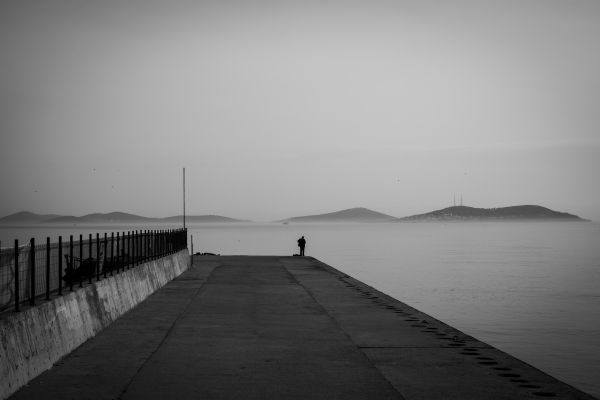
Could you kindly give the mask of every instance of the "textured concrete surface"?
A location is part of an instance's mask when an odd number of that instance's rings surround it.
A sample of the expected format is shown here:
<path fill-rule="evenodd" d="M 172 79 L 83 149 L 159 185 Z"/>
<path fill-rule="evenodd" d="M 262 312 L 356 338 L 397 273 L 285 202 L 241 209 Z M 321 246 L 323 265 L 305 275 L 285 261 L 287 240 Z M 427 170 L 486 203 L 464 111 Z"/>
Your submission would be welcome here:
<path fill-rule="evenodd" d="M 108 326 L 119 317 L 137 305 L 158 289 L 187 269 L 190 264 L 189 253 L 185 250 L 169 256 L 148 262 L 114 276 L 102 280 L 18 313 L 4 314 L 0 320 L 0 399 L 5 398 L 33 378 L 49 368 L 61 358 Z"/>
<path fill-rule="evenodd" d="M 192 399 L 482 399 L 527 399 L 547 397 L 570 399 L 592 399 L 585 394 L 504 353 L 458 331 L 312 258 L 286 257 L 197 257 L 192 268 L 165 286 L 14 395 L 13 399 Z"/>

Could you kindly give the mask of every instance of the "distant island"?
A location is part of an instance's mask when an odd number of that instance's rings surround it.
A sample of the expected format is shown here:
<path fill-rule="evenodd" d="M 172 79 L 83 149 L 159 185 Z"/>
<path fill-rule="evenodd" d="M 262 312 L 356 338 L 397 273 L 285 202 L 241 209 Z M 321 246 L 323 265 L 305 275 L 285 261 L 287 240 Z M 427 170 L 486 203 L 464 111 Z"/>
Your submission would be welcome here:
<path fill-rule="evenodd" d="M 63 223 L 71 224 L 86 223 L 105 223 L 118 222 L 141 223 L 149 223 L 154 222 L 159 223 L 180 222 L 184 219 L 182 215 L 160 218 L 147 217 L 120 212 L 102 213 L 94 213 L 81 216 L 64 216 L 53 214 L 39 214 L 23 211 L 0 218 L 0 223 L 31 224 L 41 223 L 46 224 L 54 223 L 58 224 Z M 217 215 L 186 215 L 186 222 L 205 223 L 249 222 L 250 221 L 236 219 Z"/>
<path fill-rule="evenodd" d="M 294 217 L 278 221 L 284 223 L 351 222 L 407 222 L 430 221 L 463 221 L 486 220 L 572 220 L 585 221 L 578 216 L 563 212 L 559 212 L 537 205 L 522 205 L 518 206 L 485 209 L 465 206 L 455 206 L 433 211 L 426 213 L 399 218 L 361 207 L 354 208 L 323 214 Z"/>
<path fill-rule="evenodd" d="M 357 207 L 324 214 L 301 216 L 285 219 L 277 222 L 289 223 L 292 222 L 296 223 L 319 222 L 396 222 L 400 220 L 398 218 L 362 207 Z"/>
<path fill-rule="evenodd" d="M 454 206 L 421 214 L 413 215 L 401 218 L 396 217 L 362 207 L 358 207 L 322 214 L 298 216 L 276 221 L 283 224 L 294 223 L 381 223 L 404 222 L 439 221 L 514 220 L 547 220 L 586 221 L 578 216 L 564 212 L 559 212 L 537 205 L 521 205 L 517 206 L 494 208 L 477 208 L 465 206 Z M 24 211 L 0 218 L 0 224 L 50 224 L 117 223 L 121 222 L 134 223 L 179 223 L 184 218 L 180 215 L 163 218 L 153 218 L 120 212 L 102 213 L 95 213 L 82 216 L 64 216 L 53 214 L 38 214 Z M 186 222 L 195 223 L 239 223 L 252 221 L 231 218 L 218 215 L 186 215 Z"/>
<path fill-rule="evenodd" d="M 399 219 L 404 222 L 409 221 L 455 221 L 478 220 L 576 220 L 583 221 L 583 219 L 575 215 L 563 212 L 559 212 L 537 205 L 521 205 L 517 206 L 494 208 L 477 208 L 465 206 L 453 206 L 423 214 L 413 215 Z"/>

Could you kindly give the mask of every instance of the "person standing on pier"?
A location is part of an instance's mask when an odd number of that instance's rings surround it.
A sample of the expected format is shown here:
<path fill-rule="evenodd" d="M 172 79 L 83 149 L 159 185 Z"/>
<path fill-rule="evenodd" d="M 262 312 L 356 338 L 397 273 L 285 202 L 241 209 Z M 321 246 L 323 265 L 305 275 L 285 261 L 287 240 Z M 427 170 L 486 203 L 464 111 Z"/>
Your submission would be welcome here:
<path fill-rule="evenodd" d="M 304 252 L 306 243 L 304 236 L 303 236 L 297 241 L 300 249 L 300 256 L 304 256 Z"/>

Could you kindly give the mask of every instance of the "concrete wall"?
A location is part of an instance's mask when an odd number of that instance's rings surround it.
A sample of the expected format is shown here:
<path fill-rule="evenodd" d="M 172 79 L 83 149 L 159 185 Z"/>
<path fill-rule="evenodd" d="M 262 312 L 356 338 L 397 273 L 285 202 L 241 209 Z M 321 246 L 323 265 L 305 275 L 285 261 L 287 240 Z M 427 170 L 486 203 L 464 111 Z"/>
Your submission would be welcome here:
<path fill-rule="evenodd" d="M 3 316 L 0 320 L 0 399 L 4 399 L 35 377 L 49 368 L 62 357 L 102 330 L 119 317 L 134 307 L 154 292 L 189 268 L 190 258 L 187 250 L 183 250 L 170 256 L 149 262 L 112 277 L 108 278 L 22 312 Z"/>

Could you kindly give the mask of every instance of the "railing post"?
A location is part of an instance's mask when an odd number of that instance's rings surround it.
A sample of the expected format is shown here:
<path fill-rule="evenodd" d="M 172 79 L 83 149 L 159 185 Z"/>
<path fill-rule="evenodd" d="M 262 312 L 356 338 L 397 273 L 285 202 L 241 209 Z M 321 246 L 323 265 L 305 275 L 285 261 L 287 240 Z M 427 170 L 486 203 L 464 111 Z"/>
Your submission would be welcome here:
<path fill-rule="evenodd" d="M 142 264 L 145 262 L 145 252 L 146 248 L 145 243 L 145 232 L 144 230 L 140 230 L 140 238 L 141 244 L 140 249 L 141 247 L 141 260 L 140 260 Z"/>
<path fill-rule="evenodd" d="M 138 234 L 139 246 L 139 253 L 138 264 L 142 264 L 144 260 L 144 245 L 143 238 L 144 240 L 143 234 L 143 230 L 139 230 Z"/>
<path fill-rule="evenodd" d="M 121 256 L 120 253 L 120 232 L 117 232 L 116 240 L 117 244 L 116 243 L 117 262 L 117 273 L 121 272 L 120 271 Z"/>
<path fill-rule="evenodd" d="M 100 279 L 100 238 L 99 233 L 96 233 L 96 260 L 97 258 L 96 267 L 96 280 L 99 281 Z"/>
<path fill-rule="evenodd" d="M 90 272 L 89 270 L 89 275 L 88 284 L 91 284 L 94 273 L 93 266 L 94 266 L 93 262 L 92 251 L 92 234 L 90 233 L 88 237 L 88 250 L 89 266 Z"/>
<path fill-rule="evenodd" d="M 153 235 L 152 230 L 148 230 L 148 258 L 149 260 L 153 260 L 153 249 L 154 251 L 153 244 Z"/>
<path fill-rule="evenodd" d="M 143 264 L 145 259 L 145 251 L 144 234 L 144 230 L 140 230 L 139 232 L 140 248 L 140 264 Z"/>
<path fill-rule="evenodd" d="M 47 237 L 46 244 L 46 277 L 45 275 L 46 281 L 46 301 L 50 300 L 50 258 L 51 254 L 50 245 L 50 237 Z"/>
<path fill-rule="evenodd" d="M 103 242 L 104 250 L 104 255 L 103 272 L 103 276 L 106 280 L 107 274 L 107 261 L 108 257 L 107 240 L 107 234 L 105 231 L 104 236 L 104 244 Z"/>
<path fill-rule="evenodd" d="M 132 259 L 133 261 L 132 254 L 131 235 L 131 231 L 128 231 L 127 234 L 127 246 L 128 260 L 127 267 L 128 269 L 132 267 Z"/>
<path fill-rule="evenodd" d="M 127 251 L 127 243 L 126 232 L 122 232 L 122 251 L 121 249 L 122 257 L 122 266 L 124 272 L 126 270 L 128 265 L 125 258 Z"/>
<path fill-rule="evenodd" d="M 30 265 L 30 297 L 29 301 L 31 306 L 35 306 L 35 300 L 36 286 L 35 277 L 36 279 L 35 269 L 36 265 L 35 260 L 35 239 L 31 237 L 30 242 L 30 252 L 29 256 L 30 260 L 29 267 Z"/>
<path fill-rule="evenodd" d="M 152 238 L 153 240 L 152 230 L 148 230 L 148 239 L 148 259 L 151 260 L 153 259 L 153 245 Z"/>
<path fill-rule="evenodd" d="M 143 231 L 139 229 L 138 234 L 139 248 L 138 261 L 138 265 L 143 263 L 143 250 L 144 252 L 143 245 Z"/>
<path fill-rule="evenodd" d="M 73 275 L 74 270 L 73 268 L 74 264 L 73 257 L 73 235 L 70 235 L 69 242 L 69 257 L 70 261 L 67 267 L 70 271 L 70 278 L 69 283 L 70 291 L 73 291 L 73 280 L 74 282 Z"/>
<path fill-rule="evenodd" d="M 59 236 L 58 243 L 58 292 L 59 296 L 62 295 L 62 254 L 63 251 L 62 246 L 62 236 Z"/>
<path fill-rule="evenodd" d="M 81 268 L 83 260 L 83 236 L 81 233 L 79 236 L 79 260 L 80 258 L 79 265 L 80 272 L 79 275 L 79 287 L 81 288 L 83 285 L 83 271 Z"/>
<path fill-rule="evenodd" d="M 18 239 L 15 239 L 14 246 L 14 274 L 15 289 L 14 293 L 15 303 L 15 312 L 18 312 L 20 310 L 19 305 L 20 300 L 19 295 L 19 252 Z"/>
<path fill-rule="evenodd" d="M 114 264 L 114 232 L 111 232 L 111 268 L 110 272 L 111 276 L 113 276 Z"/>

